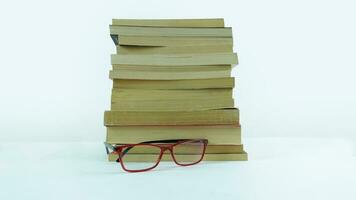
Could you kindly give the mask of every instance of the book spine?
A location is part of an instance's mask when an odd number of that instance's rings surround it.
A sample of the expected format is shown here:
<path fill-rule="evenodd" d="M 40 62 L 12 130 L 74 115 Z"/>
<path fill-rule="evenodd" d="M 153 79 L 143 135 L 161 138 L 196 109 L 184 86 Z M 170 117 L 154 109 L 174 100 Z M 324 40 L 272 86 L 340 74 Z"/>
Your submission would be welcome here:
<path fill-rule="evenodd" d="M 104 124 L 107 126 L 138 125 L 204 125 L 219 124 L 223 125 L 230 124 L 239 124 L 239 113 L 237 109 L 223 109 L 221 110 L 200 111 L 184 112 L 152 112 L 122 111 L 106 111 L 104 115 Z"/>

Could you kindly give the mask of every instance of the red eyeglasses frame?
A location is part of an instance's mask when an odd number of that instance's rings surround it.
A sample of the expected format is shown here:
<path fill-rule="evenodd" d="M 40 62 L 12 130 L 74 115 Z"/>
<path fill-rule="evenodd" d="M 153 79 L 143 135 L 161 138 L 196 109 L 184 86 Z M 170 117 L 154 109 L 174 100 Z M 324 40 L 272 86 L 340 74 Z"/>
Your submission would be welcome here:
<path fill-rule="evenodd" d="M 206 139 L 181 139 L 179 140 L 165 140 L 149 141 L 136 144 L 111 145 L 105 142 L 105 145 L 107 153 L 109 154 L 109 150 L 108 149 L 112 150 L 114 154 L 118 154 L 118 158 L 115 162 L 119 162 L 124 171 L 131 172 L 143 172 L 151 170 L 158 166 L 162 158 L 164 153 L 167 149 L 170 153 L 175 164 L 179 165 L 180 166 L 189 166 L 194 165 L 200 162 L 201 162 L 204 157 L 208 140 Z M 140 170 L 131 170 L 126 168 L 122 160 L 125 155 L 126 152 L 124 150 L 128 148 L 130 149 L 136 146 L 152 146 L 160 148 L 160 153 L 155 165 L 152 166 L 152 167 Z M 201 158 L 197 161 L 193 163 L 183 164 L 177 162 L 176 158 L 175 158 L 173 150 L 174 146 L 181 144 L 187 142 L 201 142 L 204 144 Z M 165 143 L 170 143 L 168 144 L 163 144 Z"/>

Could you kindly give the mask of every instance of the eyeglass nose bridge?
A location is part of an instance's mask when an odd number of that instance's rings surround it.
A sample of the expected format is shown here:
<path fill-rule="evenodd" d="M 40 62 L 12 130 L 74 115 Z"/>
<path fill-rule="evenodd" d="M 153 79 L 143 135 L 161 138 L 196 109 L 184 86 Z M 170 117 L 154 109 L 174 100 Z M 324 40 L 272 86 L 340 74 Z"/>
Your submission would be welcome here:
<path fill-rule="evenodd" d="M 173 147 L 171 146 L 163 146 L 162 145 L 161 150 L 161 151 L 163 155 L 166 150 L 170 151 L 171 154 L 173 151 Z"/>
<path fill-rule="evenodd" d="M 168 150 L 170 155 L 173 157 L 174 156 L 173 153 L 173 146 L 163 146 L 161 147 L 161 151 L 160 160 L 162 158 L 166 150 L 167 151 Z"/>

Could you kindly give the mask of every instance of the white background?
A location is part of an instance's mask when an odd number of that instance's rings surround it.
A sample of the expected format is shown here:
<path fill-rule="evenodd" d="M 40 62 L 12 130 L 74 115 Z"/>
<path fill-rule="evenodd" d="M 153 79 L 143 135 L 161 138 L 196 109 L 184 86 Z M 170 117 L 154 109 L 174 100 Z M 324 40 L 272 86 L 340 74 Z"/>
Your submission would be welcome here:
<path fill-rule="evenodd" d="M 22 1 L 18 0 L 6 1 L 1 0 L 0 8 L 0 142 L 59 142 L 58 147 L 65 142 L 85 142 L 98 143 L 104 141 L 103 111 L 109 108 L 111 85 L 108 75 L 110 67 L 110 54 L 115 52 L 115 47 L 109 36 L 109 26 L 112 18 L 195 18 L 224 17 L 227 26 L 233 27 L 235 51 L 239 54 L 240 63 L 232 73 L 237 77 L 236 99 L 241 112 L 241 121 L 244 139 L 251 158 L 247 165 L 242 178 L 236 174 L 232 177 L 243 180 L 244 185 L 236 179 L 236 184 L 246 190 L 240 190 L 239 197 L 259 198 L 278 197 L 278 188 L 293 183 L 303 185 L 307 178 L 316 174 L 320 177 L 312 180 L 313 185 L 281 191 L 287 197 L 338 197 L 339 192 L 349 197 L 350 191 L 346 192 L 340 189 L 351 187 L 354 178 L 355 156 L 352 160 L 330 163 L 340 156 L 355 155 L 356 133 L 355 53 L 356 43 L 355 10 L 356 4 L 350 0 L 308 0 L 290 1 L 286 0 L 212 1 L 203 0 L 109 1 L 71 0 L 53 1 L 44 0 Z M 328 181 L 330 175 L 338 180 L 334 185 L 323 185 L 319 192 L 334 190 L 334 195 L 307 195 L 313 192 L 308 188 Z M 262 180 L 280 179 L 280 172 L 300 174 L 283 180 L 280 184 L 265 182 L 269 187 L 262 186 L 257 177 L 264 177 L 263 168 L 269 175 Z M 30 178 L 46 182 L 47 175 L 59 170 L 54 168 L 57 164 L 47 163 L 47 171 Z M 98 153 L 92 157 L 81 157 L 67 162 L 75 162 L 104 159 L 104 155 Z M 303 152 L 293 162 L 280 160 L 278 155 L 295 156 L 297 152 Z M 14 189 L 21 176 L 14 179 L 11 175 L 19 173 L 15 171 L 6 174 Z M 218 178 L 220 184 L 206 188 L 229 188 L 227 195 L 233 196 L 233 186 L 225 187 Z M 73 177 L 66 179 L 59 179 L 62 188 L 77 179 Z M 307 161 L 298 159 L 316 152 L 321 161 L 311 156 Z M 313 161 L 311 169 L 300 163 Z M 33 186 L 29 190 L 34 195 L 40 189 Z M 267 161 L 267 165 L 259 165 L 259 157 Z M 204 170 L 195 178 L 207 177 Z M 109 184 L 120 181 L 120 177 L 114 177 Z M 3 164 L 4 169 L 10 169 L 15 165 Z M 255 182 L 251 184 L 249 174 L 253 174 Z M 79 184 L 88 183 L 86 175 Z M 4 145 L 0 152 L 10 151 Z M 284 168 L 278 168 L 283 163 L 290 163 Z M 127 181 L 147 179 L 131 179 L 125 175 Z M 100 172 L 105 171 L 105 166 L 100 166 Z M 278 157 L 269 160 L 271 154 Z M 241 166 L 237 164 L 235 170 L 240 170 Z M 32 168 L 37 169 L 37 165 L 33 163 Z M 88 186 L 92 192 L 96 189 Z M 52 156 L 42 158 L 49 160 Z M 227 173 L 222 177 L 230 177 Z M 201 192 L 204 188 L 196 189 Z"/>

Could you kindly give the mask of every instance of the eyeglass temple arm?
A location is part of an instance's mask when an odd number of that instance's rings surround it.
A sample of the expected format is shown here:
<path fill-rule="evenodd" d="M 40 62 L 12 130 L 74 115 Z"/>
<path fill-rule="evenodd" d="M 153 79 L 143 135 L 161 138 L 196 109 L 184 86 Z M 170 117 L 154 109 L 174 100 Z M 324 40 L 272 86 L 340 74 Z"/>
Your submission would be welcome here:
<path fill-rule="evenodd" d="M 116 147 L 106 142 L 104 142 L 105 148 L 108 155 L 110 152 L 109 150 L 116 151 L 117 150 Z"/>

